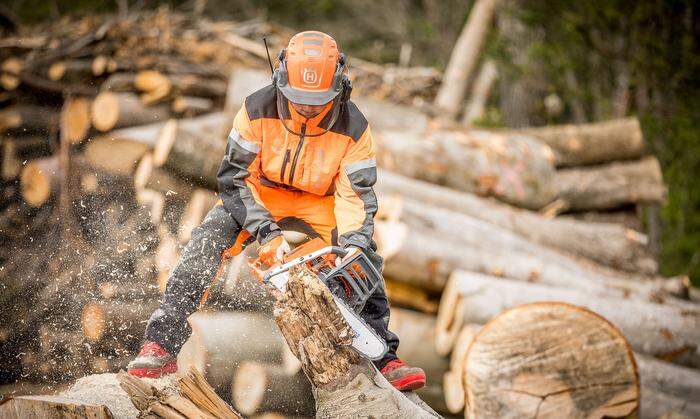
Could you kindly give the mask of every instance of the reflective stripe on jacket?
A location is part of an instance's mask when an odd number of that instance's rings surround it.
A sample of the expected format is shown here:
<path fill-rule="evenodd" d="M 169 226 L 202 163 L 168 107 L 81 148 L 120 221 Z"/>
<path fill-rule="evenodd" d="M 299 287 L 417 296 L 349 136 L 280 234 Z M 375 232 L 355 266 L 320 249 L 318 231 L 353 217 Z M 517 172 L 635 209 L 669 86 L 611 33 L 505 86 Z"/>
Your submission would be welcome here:
<path fill-rule="evenodd" d="M 226 152 L 218 174 L 219 192 L 224 205 L 233 218 L 262 244 L 281 233 L 258 193 L 261 184 L 294 189 L 321 196 L 334 195 L 336 221 L 338 228 L 338 241 L 341 246 L 352 245 L 362 248 L 369 246 L 373 233 L 373 219 L 378 207 L 377 200 L 372 187 L 376 181 L 375 148 L 367 120 L 351 101 L 341 106 L 335 123 L 328 127 L 333 118 L 331 103 L 316 117 L 308 119 L 297 113 L 285 99 L 279 101 L 274 86 L 268 86 L 249 96 L 236 116 L 228 141 Z"/>

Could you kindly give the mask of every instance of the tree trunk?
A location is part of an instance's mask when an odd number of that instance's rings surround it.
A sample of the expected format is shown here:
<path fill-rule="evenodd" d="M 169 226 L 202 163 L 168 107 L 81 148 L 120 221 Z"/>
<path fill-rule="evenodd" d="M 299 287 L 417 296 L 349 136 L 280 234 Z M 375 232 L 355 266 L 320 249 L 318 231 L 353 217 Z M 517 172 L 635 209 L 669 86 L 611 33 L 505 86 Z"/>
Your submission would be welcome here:
<path fill-rule="evenodd" d="M 588 294 L 581 291 L 513 281 L 465 271 L 456 271 L 451 277 L 442 297 L 438 314 L 436 342 L 455 341 L 449 337 L 457 334 L 465 322 L 484 323 L 503 310 L 522 304 L 543 300 L 560 301 L 587 308 L 605 317 L 618 327 L 636 351 L 666 359 L 678 363 L 696 367 L 700 366 L 700 351 L 697 344 L 700 340 L 700 310 L 635 300 L 611 298 L 593 294 Z"/>
<path fill-rule="evenodd" d="M 484 418 L 557 417 L 636 417 L 640 398 L 636 367 L 628 344 L 618 330 L 604 319 L 588 310 L 562 303 L 546 302 L 525 305 L 502 313 L 487 324 L 475 337 L 467 355 L 463 378 L 466 386 L 466 416 Z"/>
<path fill-rule="evenodd" d="M 640 158 L 646 153 L 643 135 L 637 118 L 625 118 L 593 123 L 548 126 L 544 127 L 520 129 L 514 132 L 537 138 L 547 144 L 555 151 L 555 161 L 557 166 L 577 166 Z"/>
<path fill-rule="evenodd" d="M 228 391 L 236 368 L 244 361 L 251 361 L 281 363 L 284 342 L 269 316 L 259 313 L 231 312 L 199 312 L 190 317 L 189 322 L 192 328 L 192 334 L 178 356 L 178 366 L 180 371 L 187 371 L 191 365 L 204 374 L 207 380 L 214 388 Z"/>
<path fill-rule="evenodd" d="M 658 160 L 654 157 L 648 157 L 641 160 L 629 162 L 617 162 L 595 167 L 573 168 L 559 170 L 555 176 L 559 198 L 565 201 L 568 207 L 573 210 L 599 210 L 612 209 L 630 204 L 647 203 L 664 203 L 667 191 L 663 182 L 661 170 Z"/>
<path fill-rule="evenodd" d="M 275 319 L 290 348 L 302 362 L 302 366 L 314 389 L 317 417 L 348 417 L 363 416 L 409 418 L 434 417 L 438 415 L 424 410 L 391 386 L 369 361 L 363 358 L 350 347 L 352 331 L 343 319 L 327 288 L 309 270 L 297 269 L 291 272 L 286 291 L 276 305 Z"/>
<path fill-rule="evenodd" d="M 618 269 L 645 274 L 655 274 L 658 265 L 650 256 L 646 247 L 646 237 L 635 231 L 611 224 L 594 224 L 568 219 L 547 219 L 533 212 L 515 209 L 505 205 L 469 194 L 415 180 L 383 170 L 378 175 L 377 191 L 408 196 L 416 200 L 465 214 L 496 225 L 519 234 L 531 241 L 562 250 L 574 256 L 584 256 L 603 264 Z"/>
<path fill-rule="evenodd" d="M 472 92 L 466 107 L 462 119 L 462 125 L 468 127 L 472 126 L 473 122 L 483 117 L 485 112 L 487 103 L 494 84 L 498 76 L 498 69 L 495 62 L 490 59 L 486 59 L 482 65 L 473 85 Z"/>
<path fill-rule="evenodd" d="M 449 118 L 454 119 L 460 111 L 462 103 L 471 74 L 477 63 L 499 0 L 477 0 L 474 4 L 463 29 L 454 47 L 434 104 Z"/>
<path fill-rule="evenodd" d="M 266 412 L 283 412 L 287 414 L 302 416 L 311 416 L 314 412 L 314 401 L 310 384 L 307 377 L 301 372 L 293 375 L 288 375 L 277 365 L 266 364 L 250 361 L 245 361 L 236 370 L 231 388 L 232 402 L 235 408 L 243 414 L 248 415 L 258 414 Z"/>
<path fill-rule="evenodd" d="M 382 167 L 412 177 L 485 196 L 492 196 L 502 201 L 521 207 L 539 209 L 553 200 L 556 195 L 551 149 L 538 141 L 524 137 L 511 137 L 483 132 L 436 131 L 432 132 L 406 131 L 392 131 L 376 131 L 378 142 L 378 157 Z"/>
<path fill-rule="evenodd" d="M 140 125 L 165 121 L 170 115 L 169 109 L 167 105 L 146 106 L 142 103 L 137 95 L 132 93 L 116 93 L 109 91 L 103 91 L 97 96 L 92 104 L 91 111 L 91 116 L 92 122 L 97 129 L 104 132 L 117 128 Z"/>

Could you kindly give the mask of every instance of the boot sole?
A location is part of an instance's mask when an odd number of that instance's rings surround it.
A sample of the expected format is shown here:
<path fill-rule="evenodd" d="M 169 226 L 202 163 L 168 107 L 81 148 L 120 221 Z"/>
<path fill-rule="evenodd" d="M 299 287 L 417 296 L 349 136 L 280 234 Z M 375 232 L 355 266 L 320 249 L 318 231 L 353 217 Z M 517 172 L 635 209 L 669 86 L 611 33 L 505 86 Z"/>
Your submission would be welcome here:
<path fill-rule="evenodd" d="M 391 381 L 390 382 L 397 390 L 402 391 L 412 391 L 417 390 L 424 387 L 426 383 L 426 378 L 424 374 L 417 373 L 417 374 L 410 375 L 402 378 Z"/>
<path fill-rule="evenodd" d="M 163 367 L 157 368 L 136 368 L 128 369 L 128 374 L 142 378 L 161 378 L 162 376 L 172 374 L 177 372 L 177 364 L 171 364 Z"/>

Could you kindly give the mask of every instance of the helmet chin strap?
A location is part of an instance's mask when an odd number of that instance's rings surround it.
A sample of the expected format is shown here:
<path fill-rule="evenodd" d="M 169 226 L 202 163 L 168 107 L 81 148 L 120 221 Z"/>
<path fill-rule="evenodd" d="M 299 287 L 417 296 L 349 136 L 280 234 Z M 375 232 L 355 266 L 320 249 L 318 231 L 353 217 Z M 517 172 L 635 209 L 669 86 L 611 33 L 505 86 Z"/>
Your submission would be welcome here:
<path fill-rule="evenodd" d="M 315 134 L 303 134 L 307 137 L 316 137 L 327 133 L 330 129 L 336 123 L 339 116 L 341 105 L 342 107 L 341 98 L 343 94 L 342 91 L 332 100 L 333 104 L 331 108 L 332 113 L 330 122 L 327 126 L 327 128 L 322 128 L 323 132 Z M 277 95 L 276 104 L 279 118 L 284 128 L 290 133 L 297 136 L 301 136 L 302 132 L 296 132 L 287 126 L 283 112 L 285 102 L 287 99 L 275 85 Z"/>

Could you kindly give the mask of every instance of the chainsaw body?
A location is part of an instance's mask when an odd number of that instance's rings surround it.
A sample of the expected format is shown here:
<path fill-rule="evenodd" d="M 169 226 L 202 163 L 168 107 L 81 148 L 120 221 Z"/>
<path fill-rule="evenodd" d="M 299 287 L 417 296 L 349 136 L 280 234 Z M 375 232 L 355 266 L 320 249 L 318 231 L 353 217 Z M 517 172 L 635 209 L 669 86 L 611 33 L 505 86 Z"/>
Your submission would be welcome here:
<path fill-rule="evenodd" d="M 349 258 L 336 265 L 335 259 L 344 257 L 349 253 L 343 248 L 332 246 L 318 247 L 319 242 L 312 241 L 299 247 L 291 254 L 286 257 L 284 262 L 264 270 L 260 266 L 257 260 L 252 267 L 263 283 L 270 285 L 282 292 L 286 291 L 287 283 L 289 279 L 289 270 L 294 266 L 305 265 L 316 274 L 321 281 L 328 287 L 340 312 L 355 333 L 353 339 L 352 346 L 371 360 L 381 359 L 386 353 L 388 349 L 386 342 L 359 316 L 369 298 L 383 282 L 383 278 L 362 251 L 357 252 Z"/>

